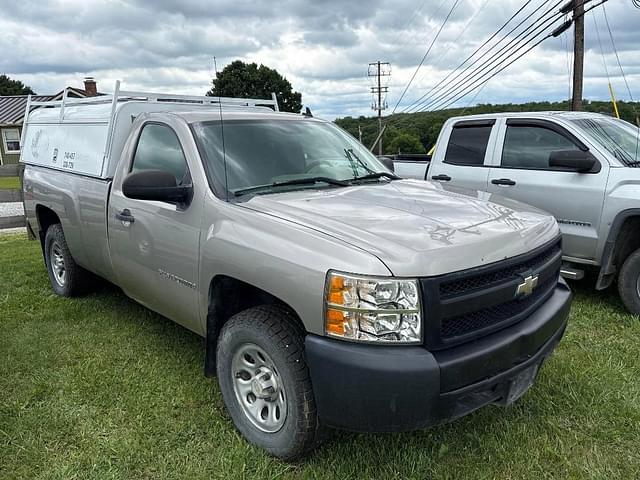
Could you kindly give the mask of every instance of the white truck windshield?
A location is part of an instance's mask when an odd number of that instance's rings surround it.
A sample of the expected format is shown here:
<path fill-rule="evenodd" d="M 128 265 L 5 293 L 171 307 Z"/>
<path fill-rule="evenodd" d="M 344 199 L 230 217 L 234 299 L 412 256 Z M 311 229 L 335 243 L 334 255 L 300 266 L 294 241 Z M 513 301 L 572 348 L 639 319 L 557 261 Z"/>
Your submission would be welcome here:
<path fill-rule="evenodd" d="M 238 120 L 207 122 L 193 124 L 193 129 L 209 174 L 213 182 L 231 194 L 241 194 L 248 191 L 266 193 L 295 188 L 306 188 L 321 185 L 343 186 L 362 178 L 373 181 L 394 176 L 383 164 L 355 139 L 335 125 L 317 121 L 295 120 Z"/>
<path fill-rule="evenodd" d="M 608 151 L 624 164 L 628 166 L 638 166 L 640 161 L 639 152 L 640 129 L 627 122 L 617 119 L 597 118 L 584 119 L 572 120 L 572 122 L 585 132 L 589 137 L 593 138 Z"/>

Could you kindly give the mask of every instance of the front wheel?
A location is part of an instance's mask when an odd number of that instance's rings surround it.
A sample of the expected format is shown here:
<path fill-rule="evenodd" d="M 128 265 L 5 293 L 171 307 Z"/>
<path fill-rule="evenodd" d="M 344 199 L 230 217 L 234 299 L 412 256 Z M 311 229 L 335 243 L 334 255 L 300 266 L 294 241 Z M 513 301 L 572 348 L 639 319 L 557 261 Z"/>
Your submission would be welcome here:
<path fill-rule="evenodd" d="M 640 248 L 629 256 L 625 261 L 620 271 L 618 279 L 618 287 L 620 296 L 626 308 L 633 314 L 640 315 Z"/>
<path fill-rule="evenodd" d="M 302 456 L 311 450 L 320 442 L 320 430 L 309 372 L 303 355 L 304 333 L 297 324 L 292 314 L 283 308 L 271 304 L 248 309 L 235 315 L 223 326 L 217 345 L 217 374 L 224 402 L 235 425 L 247 440 L 263 448 L 271 454 L 285 460 L 292 460 Z"/>

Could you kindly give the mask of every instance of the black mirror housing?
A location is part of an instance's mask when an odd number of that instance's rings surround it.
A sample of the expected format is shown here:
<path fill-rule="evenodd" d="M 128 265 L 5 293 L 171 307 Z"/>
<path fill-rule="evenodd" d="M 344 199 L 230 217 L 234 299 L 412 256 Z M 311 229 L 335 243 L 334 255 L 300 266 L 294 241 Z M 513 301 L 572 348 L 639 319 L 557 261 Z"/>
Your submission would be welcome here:
<path fill-rule="evenodd" d="M 174 175 L 163 170 L 144 170 L 128 174 L 123 181 L 122 188 L 124 196 L 134 199 L 145 200 L 151 200 L 185 204 L 191 200 L 192 192 L 192 185 L 187 186 L 177 185 L 176 180 Z"/>
<path fill-rule="evenodd" d="M 599 164 L 594 156 L 589 151 L 577 150 L 561 150 L 557 151 L 553 151 L 549 156 L 549 166 L 555 168 L 564 169 L 581 173 L 591 172 L 592 173 L 597 173 L 595 168 L 597 165 L 597 171 L 600 171 Z"/>
<path fill-rule="evenodd" d="M 394 165 L 393 158 L 392 158 L 388 156 L 377 156 L 378 160 L 389 170 L 392 172 L 396 171 L 395 170 Z"/>

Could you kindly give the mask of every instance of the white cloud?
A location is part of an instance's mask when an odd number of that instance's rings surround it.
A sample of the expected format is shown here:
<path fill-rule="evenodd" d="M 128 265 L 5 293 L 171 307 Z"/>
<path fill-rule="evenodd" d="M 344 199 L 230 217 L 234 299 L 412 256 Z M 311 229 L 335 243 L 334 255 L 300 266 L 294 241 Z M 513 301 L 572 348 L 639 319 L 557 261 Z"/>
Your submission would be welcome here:
<path fill-rule="evenodd" d="M 280 3 L 239 0 L 96 0 L 92 2 L 64 0 L 0 0 L 0 71 L 31 85 L 38 93 L 56 92 L 68 85 L 80 86 L 84 75 L 96 76 L 101 90 L 110 91 L 116 78 L 127 88 L 203 95 L 210 87 L 214 54 L 218 59 L 218 69 L 236 58 L 268 65 L 286 76 L 316 114 L 327 117 L 370 114 L 369 80 L 366 76 L 368 62 L 380 59 L 392 63 L 393 74 L 389 81 L 389 106 L 394 105 L 455 0 L 410 0 L 355 2 L 336 0 L 288 0 Z M 522 0 L 461 0 L 399 108 L 424 94 L 486 39 L 522 5 Z M 480 92 L 473 91 L 457 104 L 567 99 L 569 78 L 566 49 L 571 30 L 565 36 L 547 41 L 489 82 Z M 595 13 L 607 66 L 618 98 L 629 99 L 607 32 L 603 13 L 600 8 L 586 17 L 585 98 L 608 98 L 606 75 L 592 17 Z M 608 17 L 629 84 L 634 89 L 640 79 L 640 11 L 629 2 L 607 2 Z M 543 0 L 533 0 L 519 18 L 527 18 L 523 29 L 542 11 Z M 631 91 L 640 99 L 640 91 Z"/>

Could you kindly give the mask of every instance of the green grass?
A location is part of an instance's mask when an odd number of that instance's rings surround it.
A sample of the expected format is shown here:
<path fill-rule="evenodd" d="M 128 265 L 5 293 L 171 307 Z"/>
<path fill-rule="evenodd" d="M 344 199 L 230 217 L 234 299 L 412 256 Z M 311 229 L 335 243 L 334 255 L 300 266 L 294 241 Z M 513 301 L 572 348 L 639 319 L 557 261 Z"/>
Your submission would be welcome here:
<path fill-rule="evenodd" d="M 20 183 L 20 179 L 17 177 L 0 177 L 0 189 L 20 189 L 21 187 Z"/>
<path fill-rule="evenodd" d="M 243 441 L 225 414 L 217 383 L 202 376 L 203 344 L 199 337 L 130 301 L 115 288 L 107 287 L 82 299 L 66 299 L 52 295 L 37 242 L 27 242 L 22 235 L 2 235 L 0 243 L 0 478 L 66 479 L 153 478 L 398 478 L 519 478 L 638 478 L 640 467 L 640 320 L 625 313 L 614 292 L 596 293 L 586 284 L 578 286 L 567 335 L 541 372 L 537 384 L 515 405 L 508 408 L 488 407 L 454 423 L 414 433 L 365 435 L 340 432 L 308 459 L 291 466 L 270 457 Z"/>

